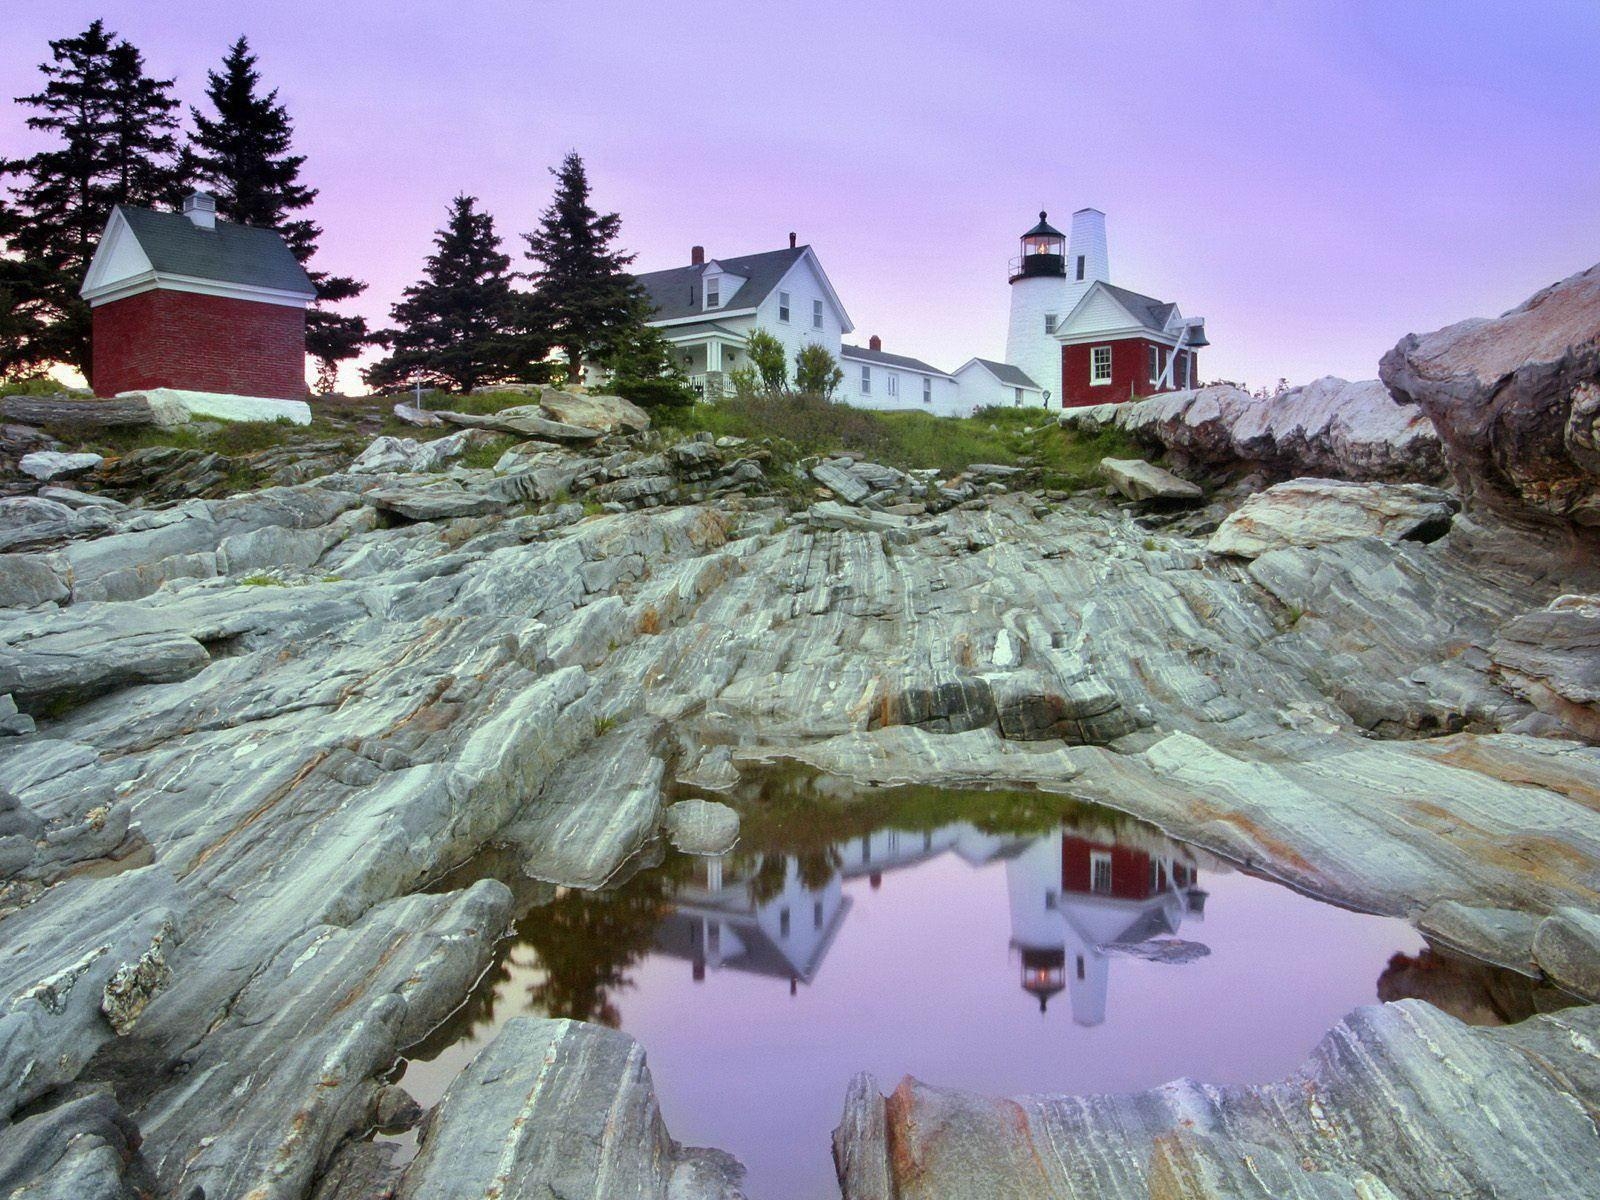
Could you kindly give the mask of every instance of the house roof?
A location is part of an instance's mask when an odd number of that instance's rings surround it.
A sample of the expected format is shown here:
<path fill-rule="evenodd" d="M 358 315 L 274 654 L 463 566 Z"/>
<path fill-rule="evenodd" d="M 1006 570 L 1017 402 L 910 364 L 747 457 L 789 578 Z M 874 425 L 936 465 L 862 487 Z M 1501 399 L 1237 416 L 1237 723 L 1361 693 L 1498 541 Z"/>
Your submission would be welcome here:
<path fill-rule="evenodd" d="M 917 372 L 949 377 L 947 372 L 912 357 L 892 354 L 867 348 L 843 345 L 840 352 L 841 358 L 889 367 L 894 367 Z"/>
<path fill-rule="evenodd" d="M 743 342 L 747 336 L 727 326 L 714 321 L 702 321 L 689 323 L 675 326 L 663 332 L 669 341 L 691 340 L 695 338 L 715 334 Z"/>
<path fill-rule="evenodd" d="M 1011 364 L 975 357 L 971 361 L 984 367 L 1003 384 L 1036 390 L 1040 390 L 1040 386 L 1020 368 Z"/>
<path fill-rule="evenodd" d="M 202 229 L 183 214 L 119 205 L 115 211 L 124 219 L 157 275 L 179 276 L 314 297 L 315 286 L 278 232 L 217 219 L 214 229 Z"/>
<path fill-rule="evenodd" d="M 1086 306 L 1091 294 L 1099 288 L 1111 296 L 1144 328 L 1167 337 L 1174 336 L 1167 328 L 1167 323 L 1178 307 L 1175 303 L 1167 302 L 1102 281 L 1097 281 L 1084 295 L 1062 326 L 1067 328 L 1078 311 Z M 1208 345 L 1202 326 L 1198 338 L 1187 342 L 1185 346 L 1197 348 Z"/>
<path fill-rule="evenodd" d="M 713 264 L 726 272 L 744 279 L 744 283 L 719 312 L 732 312 L 755 308 L 772 292 L 794 264 L 806 253 L 808 246 L 715 260 L 707 263 L 635 275 L 635 279 L 643 288 L 654 310 L 652 320 L 661 321 L 705 314 L 700 289 L 700 279 Z"/>

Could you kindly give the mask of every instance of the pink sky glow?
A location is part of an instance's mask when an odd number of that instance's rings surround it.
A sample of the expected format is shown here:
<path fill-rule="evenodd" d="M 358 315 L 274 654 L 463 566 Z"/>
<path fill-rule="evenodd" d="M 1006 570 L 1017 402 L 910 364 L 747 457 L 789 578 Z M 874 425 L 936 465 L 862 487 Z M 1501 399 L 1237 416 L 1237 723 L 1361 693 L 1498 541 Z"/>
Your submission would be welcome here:
<path fill-rule="evenodd" d="M 573 148 L 587 159 L 598 204 L 623 215 L 623 239 L 643 271 L 684 264 L 695 242 L 717 257 L 781 247 L 790 229 L 814 246 L 864 338 L 952 369 L 971 355 L 1002 356 L 1007 312 L 1006 263 L 1041 207 L 1062 218 L 1089 204 L 1108 213 L 1113 280 L 1207 317 L 1213 346 L 1201 359 L 1203 377 L 1263 382 L 1374 376 L 1378 357 L 1403 334 L 1502 310 L 1600 257 L 1600 94 L 1592 69 L 1600 47 L 1600 4 L 1520 3 L 991 3 L 659 2 L 620 0 L 301 2 L 8 0 L 0 25 L 0 99 L 35 89 L 48 38 L 74 35 L 100 15 L 193 103 L 233 37 L 245 32 L 294 118 L 324 233 L 320 266 L 370 282 L 359 309 L 377 324 L 418 271 L 451 196 L 463 190 L 481 198 L 514 253 L 550 196 L 547 169 Z M 0 156 L 36 149 L 19 106 L 0 100 Z"/>

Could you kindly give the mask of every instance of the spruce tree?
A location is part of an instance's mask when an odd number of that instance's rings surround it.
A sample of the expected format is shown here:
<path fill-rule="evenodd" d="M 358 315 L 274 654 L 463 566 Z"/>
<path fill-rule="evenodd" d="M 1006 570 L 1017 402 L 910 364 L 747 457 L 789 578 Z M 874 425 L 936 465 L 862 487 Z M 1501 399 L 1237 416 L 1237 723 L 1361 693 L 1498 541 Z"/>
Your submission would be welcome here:
<path fill-rule="evenodd" d="M 117 204 L 152 205 L 171 195 L 177 186 L 175 100 L 170 93 L 173 80 L 147 76 L 141 52 L 96 20 L 79 36 L 50 41 L 51 61 L 39 66 L 47 81 L 42 91 L 16 100 L 36 112 L 26 120 L 30 128 L 55 136 L 57 145 L 21 160 L 0 161 L 0 174 L 21 180 L 10 186 L 11 203 L 0 212 L 0 237 L 8 254 L 0 257 L 0 288 L 10 311 L 0 326 L 0 374 L 11 374 L 59 361 L 88 372 L 90 361 L 90 317 L 77 293 L 112 208 Z"/>
<path fill-rule="evenodd" d="M 531 362 L 514 330 L 516 297 L 511 288 L 510 257 L 502 252 L 491 214 L 476 210 L 477 198 L 459 194 L 451 203 L 446 226 L 435 233 L 436 251 L 426 259 L 423 279 L 405 290 L 404 299 L 390 310 L 397 327 L 378 336 L 392 351 L 363 373 L 373 387 L 389 387 L 414 381 L 466 391 L 480 385 L 524 378 L 542 369 L 544 364 Z"/>
<path fill-rule="evenodd" d="M 215 195 L 219 214 L 230 221 L 278 230 L 310 275 L 318 293 L 317 303 L 307 314 L 307 348 L 327 377 L 334 363 L 354 356 L 371 339 L 363 318 L 334 311 L 330 307 L 360 295 L 367 285 L 355 279 L 310 269 L 322 229 L 305 214 L 319 193 L 299 179 L 305 156 L 292 154 L 293 124 L 275 89 L 261 94 L 257 60 L 243 35 L 230 48 L 219 71 L 208 72 L 206 94 L 213 114 L 190 109 L 195 129 L 184 159 L 190 175 Z"/>
<path fill-rule="evenodd" d="M 618 213 L 600 214 L 590 205 L 587 173 L 580 155 L 572 151 L 552 173 L 558 180 L 554 201 L 542 214 L 539 230 L 523 235 L 528 245 L 526 255 L 537 267 L 526 276 L 534 282 L 529 324 L 545 331 L 551 344 L 561 349 L 567 359 L 570 380 L 581 382 L 584 361 L 601 361 L 635 333 L 640 322 L 642 292 L 624 268 L 636 257 L 613 248 L 621 224 Z"/>

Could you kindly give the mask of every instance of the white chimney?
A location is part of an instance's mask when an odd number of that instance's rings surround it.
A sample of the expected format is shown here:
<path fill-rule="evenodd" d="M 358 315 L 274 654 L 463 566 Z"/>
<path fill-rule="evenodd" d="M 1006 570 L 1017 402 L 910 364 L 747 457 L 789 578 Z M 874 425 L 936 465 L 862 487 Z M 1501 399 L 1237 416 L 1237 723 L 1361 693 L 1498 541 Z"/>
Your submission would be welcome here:
<path fill-rule="evenodd" d="M 213 196 L 203 191 L 198 191 L 185 198 L 182 205 L 182 213 L 196 226 L 203 229 L 214 229 L 216 221 L 216 202 Z"/>
<path fill-rule="evenodd" d="M 1109 282 L 1109 265 L 1105 219 L 1105 214 L 1097 209 L 1085 208 L 1073 213 L 1067 255 L 1067 279 L 1069 283 L 1086 285 L 1098 281 Z"/>

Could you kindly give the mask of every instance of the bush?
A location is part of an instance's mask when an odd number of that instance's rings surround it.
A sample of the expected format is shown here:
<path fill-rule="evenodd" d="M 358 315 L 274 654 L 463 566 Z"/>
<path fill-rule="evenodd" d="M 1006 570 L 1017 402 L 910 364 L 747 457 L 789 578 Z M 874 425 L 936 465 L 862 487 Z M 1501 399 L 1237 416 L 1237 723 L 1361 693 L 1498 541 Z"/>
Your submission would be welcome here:
<path fill-rule="evenodd" d="M 607 390 L 645 409 L 680 409 L 692 405 L 698 399 L 696 391 L 680 378 L 659 378 L 647 379 L 619 377 L 613 380 Z"/>

